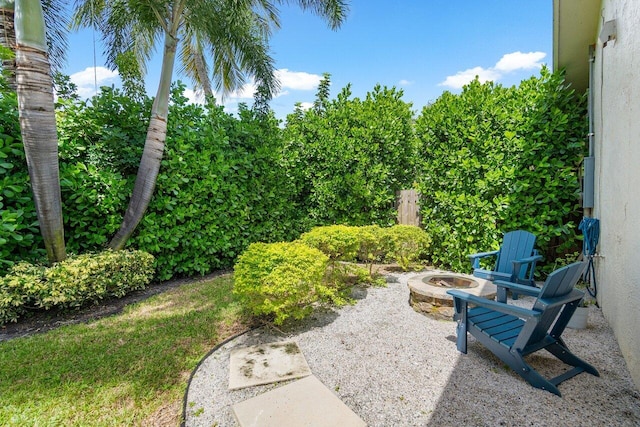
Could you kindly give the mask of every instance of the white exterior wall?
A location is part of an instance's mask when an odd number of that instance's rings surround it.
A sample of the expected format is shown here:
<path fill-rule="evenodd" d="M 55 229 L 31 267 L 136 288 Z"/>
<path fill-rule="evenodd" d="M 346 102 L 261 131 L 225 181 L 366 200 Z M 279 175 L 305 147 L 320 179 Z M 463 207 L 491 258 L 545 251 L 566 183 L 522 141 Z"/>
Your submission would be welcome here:
<path fill-rule="evenodd" d="M 614 43 L 609 42 L 605 48 L 599 40 L 596 48 L 595 69 L 593 80 L 595 140 L 594 152 L 596 159 L 594 216 L 600 219 L 601 232 L 598 252 L 601 257 L 596 259 L 598 298 L 604 314 L 613 329 L 636 386 L 640 387 L 640 2 L 636 0 L 602 0 L 602 18 L 598 32 L 604 22 L 615 19 L 617 26 L 617 37 Z"/>

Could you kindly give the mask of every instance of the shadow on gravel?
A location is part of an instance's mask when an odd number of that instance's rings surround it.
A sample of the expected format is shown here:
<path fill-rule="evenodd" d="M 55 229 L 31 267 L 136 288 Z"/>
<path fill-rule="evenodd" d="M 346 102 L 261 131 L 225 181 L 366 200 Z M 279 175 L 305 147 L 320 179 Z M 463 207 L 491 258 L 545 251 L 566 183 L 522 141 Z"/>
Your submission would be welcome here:
<path fill-rule="evenodd" d="M 570 426 L 595 425 L 640 426 L 640 394 L 633 384 L 611 329 L 607 325 L 599 309 L 595 308 L 590 313 L 590 326 L 584 330 L 565 330 L 563 337 L 572 351 L 596 367 L 602 376 L 598 377 L 583 373 L 559 385 L 562 397 L 532 387 L 479 343 L 470 337 L 467 355 L 460 355 L 432 413 L 428 426 L 472 425 L 476 426 L 521 425 L 552 426 L 563 425 Z M 554 376 L 566 370 L 567 366 L 545 352 L 539 352 L 530 356 L 526 361 L 544 376 Z M 455 337 L 451 336 L 446 339 L 452 341 L 449 345 L 455 346 Z"/>

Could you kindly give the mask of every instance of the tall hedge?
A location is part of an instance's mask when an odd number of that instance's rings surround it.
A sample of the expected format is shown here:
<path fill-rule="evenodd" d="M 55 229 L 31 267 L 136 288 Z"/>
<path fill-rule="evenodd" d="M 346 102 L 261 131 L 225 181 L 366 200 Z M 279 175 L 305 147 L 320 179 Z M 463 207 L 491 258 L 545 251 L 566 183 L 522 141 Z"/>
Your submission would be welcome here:
<path fill-rule="evenodd" d="M 461 271 L 469 270 L 468 254 L 497 248 L 504 231 L 524 229 L 538 235 L 538 245 L 547 260 L 553 260 L 577 243 L 576 231 L 580 188 L 579 167 L 585 148 L 587 127 L 585 99 L 566 87 L 561 73 L 553 74 L 545 68 L 539 77 L 532 77 L 516 87 L 504 87 L 490 82 L 481 84 L 476 80 L 466 86 L 459 95 L 446 92 L 434 103 L 424 108 L 416 123 L 416 130 L 423 160 L 418 186 L 421 197 L 420 208 L 425 229 L 432 238 L 431 255 L 435 264 Z"/>
<path fill-rule="evenodd" d="M 216 269 L 232 266 L 235 259 L 251 242 L 292 240 L 303 231 L 301 218 L 306 215 L 290 202 L 294 190 L 282 166 L 282 139 L 278 121 L 270 114 L 259 114 L 242 107 L 237 118 L 225 113 L 222 107 L 213 105 L 206 107 L 190 105 L 182 94 L 184 85 L 175 85 L 172 92 L 166 148 L 153 199 L 129 246 L 153 254 L 157 263 L 156 280 L 206 273 Z M 148 124 L 149 98 L 139 102 L 116 89 L 102 88 L 101 92 L 89 101 L 74 99 L 61 100 L 58 109 L 58 127 L 63 210 L 68 250 L 73 253 L 102 250 L 118 228 L 130 196 Z M 2 216 L 0 273 L 6 271 L 12 263 L 21 260 L 37 260 L 41 245 L 18 126 L 15 97 L 5 91 L 0 99 L 0 178 L 3 182 L 0 198 Z"/>
<path fill-rule="evenodd" d="M 256 112 L 243 106 L 237 116 L 228 115 L 219 105 L 197 106 L 188 104 L 181 84 L 173 87 L 166 148 L 152 203 L 128 245 L 155 255 L 157 279 L 201 274 L 232 265 L 235 259 L 251 242 L 290 241 L 313 226 L 329 224 L 386 225 L 395 223 L 395 192 L 416 184 L 422 195 L 423 225 L 431 239 L 429 258 L 438 266 L 467 270 L 466 254 L 496 247 L 504 231 L 522 227 L 539 235 L 539 245 L 549 261 L 575 245 L 579 187 L 577 173 L 586 135 L 585 100 L 565 88 L 561 75 L 544 70 L 540 75 L 511 88 L 473 82 L 458 95 L 446 93 L 425 109 L 414 124 L 412 106 L 402 100 L 402 91 L 376 86 L 364 99 L 352 98 L 348 85 L 335 99 L 329 99 L 330 78 L 323 79 L 313 108 L 305 111 L 298 107 L 287 119 L 285 130 L 269 111 Z M 104 88 L 91 101 L 81 101 L 67 90 L 59 99 L 58 122 L 63 210 L 68 251 L 75 254 L 102 250 L 117 229 L 129 199 L 146 132 L 151 99 L 142 96 L 130 96 L 117 89 Z M 43 253 L 18 126 L 15 94 L 1 86 L 0 95 L 0 275 L 18 260 L 36 261 Z"/>
<path fill-rule="evenodd" d="M 238 119 L 224 112 L 222 107 L 211 106 L 205 111 L 201 107 L 186 104 L 186 99 L 177 98 L 169 114 L 169 130 L 165 155 L 153 199 L 131 244 L 156 256 L 158 261 L 157 274 L 162 279 L 177 275 L 201 274 L 233 265 L 234 259 L 254 241 L 270 242 L 294 239 L 301 231 L 298 218 L 301 214 L 289 202 L 293 189 L 279 163 L 282 147 L 281 133 L 276 118 L 257 114 L 247 108 L 241 108 Z"/>
<path fill-rule="evenodd" d="M 297 189 L 298 198 L 296 202 L 302 209 L 309 212 L 312 225 L 323 225 L 337 223 L 356 225 L 376 224 L 389 225 L 395 222 L 396 192 L 411 185 L 414 179 L 414 168 L 416 152 L 411 105 L 402 100 L 402 91 L 377 85 L 364 99 L 352 98 L 349 86 L 343 89 L 335 99 L 327 100 L 328 76 L 325 75 L 314 108 L 304 111 L 299 108 L 287 118 L 285 132 L 286 146 L 283 160 Z"/>

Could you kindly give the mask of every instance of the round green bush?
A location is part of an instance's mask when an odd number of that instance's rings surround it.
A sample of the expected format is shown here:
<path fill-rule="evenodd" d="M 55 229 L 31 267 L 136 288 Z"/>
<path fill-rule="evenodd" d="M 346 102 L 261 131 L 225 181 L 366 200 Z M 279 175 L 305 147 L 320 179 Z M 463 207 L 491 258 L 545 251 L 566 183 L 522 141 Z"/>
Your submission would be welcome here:
<path fill-rule="evenodd" d="M 318 249 L 328 256 L 333 261 L 354 261 L 358 253 L 360 244 L 360 232 L 358 227 L 342 225 L 332 225 L 316 227 L 300 236 L 299 240 L 308 246 Z"/>
<path fill-rule="evenodd" d="M 384 230 L 384 239 L 386 247 L 386 257 L 387 261 L 395 261 L 402 269 L 407 270 L 411 264 L 426 257 L 431 240 L 429 235 L 422 229 L 416 226 L 408 225 L 396 225 Z"/>
<path fill-rule="evenodd" d="M 326 284 L 324 279 L 329 259 L 319 250 L 298 242 L 286 243 L 254 243 L 239 257 L 234 269 L 235 273 L 234 292 L 253 315 L 270 317 L 275 324 L 282 324 L 287 318 L 301 319 L 309 315 L 317 303 L 341 303 L 336 289 Z"/>

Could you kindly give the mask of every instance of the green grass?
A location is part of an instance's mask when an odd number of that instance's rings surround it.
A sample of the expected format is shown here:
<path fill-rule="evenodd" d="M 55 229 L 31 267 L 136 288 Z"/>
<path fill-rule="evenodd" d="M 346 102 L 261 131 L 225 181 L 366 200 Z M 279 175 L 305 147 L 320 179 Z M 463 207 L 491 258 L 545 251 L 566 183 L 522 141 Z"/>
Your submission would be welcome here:
<path fill-rule="evenodd" d="M 179 421 L 182 399 L 190 373 L 202 357 L 219 342 L 245 328 L 240 308 L 232 293 L 233 278 L 229 275 L 210 280 L 182 286 L 125 309 L 124 313 L 85 324 L 67 326 L 42 334 L 0 343 L 0 425 L 20 426 L 176 425 Z"/>

